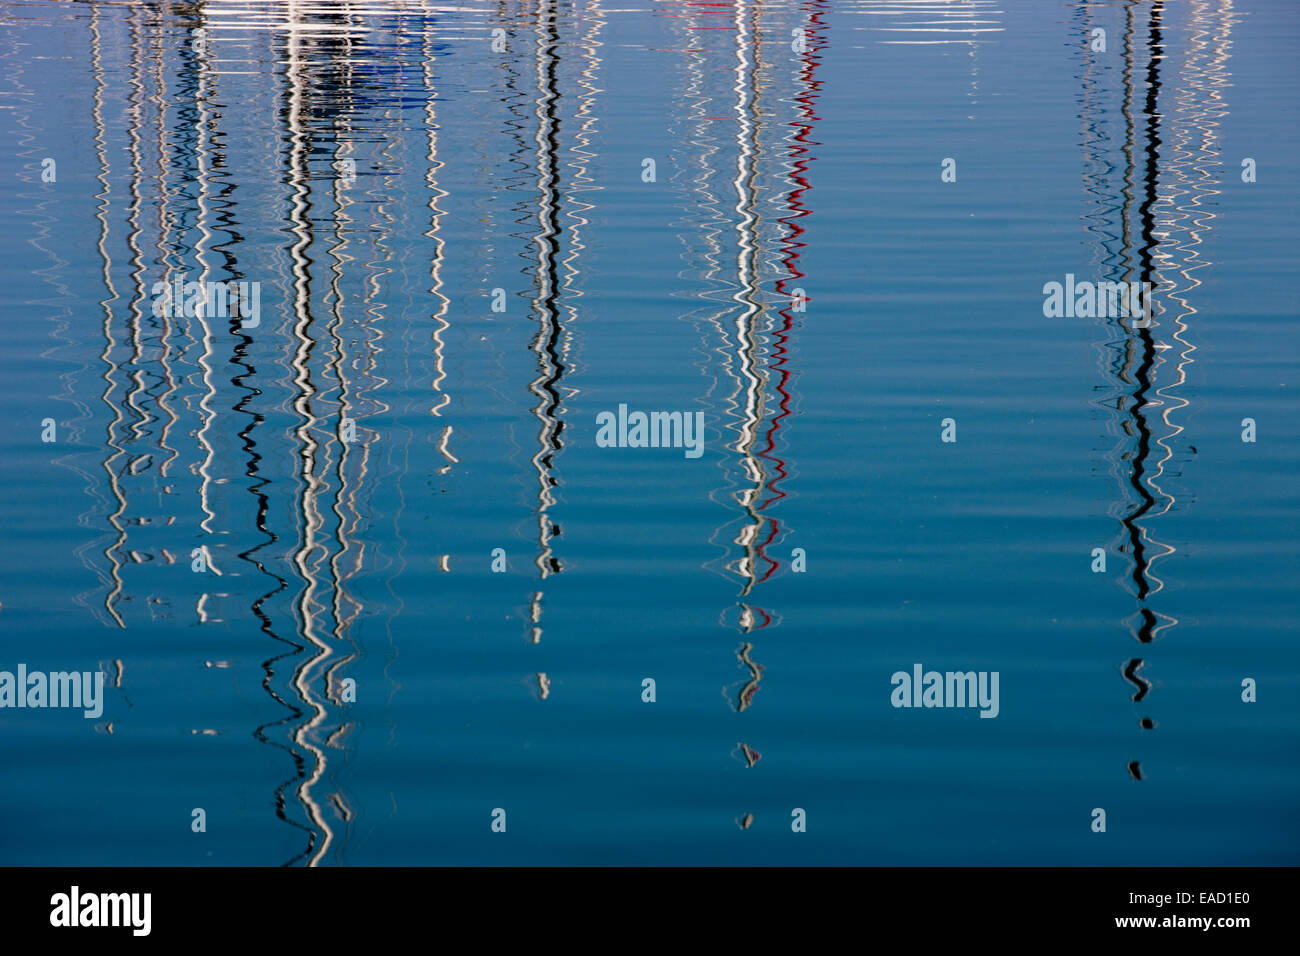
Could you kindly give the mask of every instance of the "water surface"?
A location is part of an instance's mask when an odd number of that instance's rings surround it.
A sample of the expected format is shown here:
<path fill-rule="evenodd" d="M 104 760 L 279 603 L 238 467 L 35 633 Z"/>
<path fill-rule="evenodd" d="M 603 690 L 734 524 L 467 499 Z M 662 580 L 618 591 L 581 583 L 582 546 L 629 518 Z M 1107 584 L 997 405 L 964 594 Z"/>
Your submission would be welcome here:
<path fill-rule="evenodd" d="M 864 0 L 603 3 L 0 3 L 2 280 L 15 293 L 3 328 L 0 669 L 103 670 L 104 712 L 0 709 L 0 861 L 21 864 L 1247 864 L 1300 862 L 1297 450 L 1297 10 L 1288 2 L 1214 0 L 1090 3 Z M 1066 277 L 1155 284 L 1156 321 L 1043 316 L 1043 288 Z M 891 707 L 891 675 L 913 667 L 1000 674 L 1000 710 Z M 619 408 L 704 413 L 705 450 L 599 447 L 596 416 Z M 259 324 L 211 315 L 155 315 L 154 286 L 176 280 L 260 283 Z"/>

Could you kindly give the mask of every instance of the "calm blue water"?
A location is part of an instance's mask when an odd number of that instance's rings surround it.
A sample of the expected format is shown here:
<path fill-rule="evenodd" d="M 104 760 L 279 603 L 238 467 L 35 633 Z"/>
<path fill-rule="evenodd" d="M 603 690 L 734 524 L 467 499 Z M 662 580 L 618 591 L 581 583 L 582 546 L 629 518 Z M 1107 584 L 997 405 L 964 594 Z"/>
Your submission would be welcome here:
<path fill-rule="evenodd" d="M 103 672 L 103 711 L 0 708 L 0 862 L 23 864 L 1213 864 L 1300 863 L 1297 327 L 1297 6 L 1268 0 L 1082 3 L 880 0 L 494 4 L 225 2 L 0 4 L 1 280 L 10 291 L 0 364 L 0 670 Z M 1155 319 L 1044 316 L 1043 286 L 1075 279 L 1153 283 Z M 913 669 L 999 674 L 999 709 L 893 707 L 891 675 Z M 703 413 L 704 449 L 601 447 L 597 418 L 619 409 Z M 258 283 L 257 322 L 157 307 L 156 282 Z"/>

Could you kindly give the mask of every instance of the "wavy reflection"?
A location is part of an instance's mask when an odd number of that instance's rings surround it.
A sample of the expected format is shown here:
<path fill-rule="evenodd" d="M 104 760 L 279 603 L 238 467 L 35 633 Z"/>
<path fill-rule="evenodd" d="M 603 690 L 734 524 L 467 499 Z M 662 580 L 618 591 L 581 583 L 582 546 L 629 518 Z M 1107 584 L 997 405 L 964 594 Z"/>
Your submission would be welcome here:
<path fill-rule="evenodd" d="M 1120 440 L 1110 455 L 1112 472 L 1121 478 L 1126 493 L 1115 509 L 1121 530 L 1118 548 L 1131 562 L 1129 577 L 1138 606 L 1124 624 L 1139 643 L 1147 646 L 1179 623 L 1148 603 L 1166 587 L 1155 566 L 1178 549 L 1154 536 L 1151 523 L 1173 511 L 1178 499 L 1166 479 L 1185 425 L 1179 419 L 1191 402 L 1178 392 L 1186 383 L 1195 348 L 1186 337 L 1195 308 L 1190 299 L 1200 282 L 1193 274 L 1209 264 L 1198 250 L 1214 217 L 1204 206 L 1217 192 L 1217 119 L 1224 109 L 1220 88 L 1225 85 L 1232 0 L 1198 0 L 1185 6 L 1192 29 L 1179 69 L 1173 110 L 1161 113 L 1162 63 L 1167 62 L 1163 2 L 1146 4 L 1126 3 L 1124 10 L 1122 86 L 1118 109 L 1123 124 L 1121 188 L 1111 191 L 1102 87 L 1090 62 L 1083 72 L 1085 187 L 1094 205 L 1084 224 L 1097 239 L 1103 271 L 1110 280 L 1149 282 L 1158 291 L 1156 314 L 1171 324 L 1166 341 L 1160 333 L 1165 322 L 1113 320 L 1111 339 L 1102 346 L 1112 393 L 1100 402 L 1112 415 Z M 1123 678 L 1133 686 L 1132 702 L 1145 702 L 1153 683 L 1142 674 L 1149 661 L 1135 656 L 1123 668 Z M 1128 762 L 1131 778 L 1144 779 L 1140 761 Z M 1092 8 L 1080 8 L 1085 29 L 1093 27 Z M 1139 721 L 1141 729 L 1154 729 L 1155 721 L 1145 714 Z"/>
<path fill-rule="evenodd" d="M 91 37 L 91 72 L 95 85 L 92 97 L 93 142 L 98 168 L 96 178 L 99 188 L 95 215 L 100 227 L 96 246 L 102 266 L 101 274 L 107 296 L 99 302 L 104 313 L 102 327 L 104 349 L 100 357 L 105 367 L 103 378 L 106 387 L 100 399 L 110 410 L 112 417 L 107 427 L 106 444 L 110 454 L 102 463 L 115 509 L 106 517 L 114 533 L 114 540 L 103 551 L 108 567 L 109 588 L 103 600 L 106 611 L 119 628 L 127 626 L 115 605 L 123 590 L 122 563 L 118 555 L 126 540 L 126 532 L 121 519 L 127 508 L 127 502 L 118 479 L 119 470 L 115 463 L 127 453 L 118 440 L 118 430 L 126 418 L 116 396 L 121 371 L 114 355 L 117 348 L 113 304 L 120 298 L 113 281 L 113 260 L 109 250 L 110 171 L 107 155 L 107 131 L 103 116 L 106 88 L 102 56 L 101 8 L 96 4 L 91 10 L 89 29 Z"/>
<path fill-rule="evenodd" d="M 562 447 L 563 421 L 559 416 L 561 405 L 559 385 L 567 369 L 564 353 L 567 337 L 557 304 L 560 290 L 558 267 L 561 236 L 558 159 L 560 122 L 557 106 L 560 95 L 557 85 L 559 35 L 553 0 L 539 0 L 535 16 L 535 78 L 537 95 L 534 101 L 535 130 L 534 134 L 537 201 L 535 244 L 532 309 L 538 330 L 530 347 L 536 356 L 537 374 L 529 387 L 537 402 L 532 411 L 538 422 L 537 449 L 532 458 L 538 484 L 536 512 L 538 549 L 535 562 L 540 580 L 564 570 L 550 543 L 561 531 L 549 514 L 555 503 L 555 458 Z"/>
<path fill-rule="evenodd" d="M 722 620 L 747 635 L 734 653 L 745 678 L 722 688 L 734 712 L 744 713 L 755 703 L 765 673 L 750 635 L 779 623 L 779 615 L 753 601 L 753 594 L 783 566 L 771 549 L 786 533 L 773 510 L 786 495 L 790 468 L 781 445 L 794 408 L 792 342 L 808 296 L 801 259 L 808 242 L 806 218 L 812 214 L 810 172 L 815 160 L 816 101 L 823 85 L 817 74 L 826 46 L 828 4 L 814 0 L 799 5 L 795 19 L 746 0 L 737 0 L 725 9 L 730 28 L 727 46 L 717 44 L 721 12 L 704 3 L 681 3 L 671 13 L 685 64 L 678 99 L 683 106 L 675 138 L 686 143 L 682 240 L 691 297 L 703 304 L 683 314 L 702 328 L 701 351 L 716 376 L 706 396 L 722 410 L 727 453 L 720 462 L 725 484 L 716 499 L 741 513 L 718 528 L 713 540 L 724 551 L 719 570 L 738 585 L 736 602 Z M 789 52 L 792 26 L 803 29 L 804 47 L 794 51 L 794 65 L 767 50 Z M 752 744 L 740 742 L 732 756 L 750 769 L 761 757 Z M 777 118 L 784 109 L 793 113 L 783 125 Z"/>

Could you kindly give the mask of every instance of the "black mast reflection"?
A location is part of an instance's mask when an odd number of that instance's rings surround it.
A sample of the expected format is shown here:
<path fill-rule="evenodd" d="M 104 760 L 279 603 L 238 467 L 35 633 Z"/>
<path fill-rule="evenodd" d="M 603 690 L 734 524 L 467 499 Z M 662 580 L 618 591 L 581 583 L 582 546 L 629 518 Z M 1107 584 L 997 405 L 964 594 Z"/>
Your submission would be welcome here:
<path fill-rule="evenodd" d="M 1176 439 L 1186 430 L 1173 416 L 1191 403 L 1175 392 L 1185 384 L 1195 348 L 1183 337 L 1196 310 L 1187 297 L 1201 283 L 1192 273 L 1209 265 L 1198 248 L 1213 219 L 1203 200 L 1218 193 L 1212 168 L 1219 166 L 1215 120 L 1224 107 L 1218 87 L 1224 85 L 1232 0 L 1195 0 L 1183 7 L 1193 28 L 1183 60 L 1172 113 L 1161 115 L 1162 67 L 1167 55 L 1164 34 L 1165 4 L 1160 0 L 1144 4 L 1131 0 L 1125 5 L 1121 113 L 1124 127 L 1123 187 L 1112 209 L 1105 208 L 1107 166 L 1104 148 L 1093 140 L 1105 117 L 1091 102 L 1097 91 L 1090 64 L 1084 75 L 1085 146 L 1091 168 L 1084 176 L 1098 209 L 1088 229 L 1099 237 L 1112 279 L 1150 283 L 1161 295 L 1150 315 L 1126 325 L 1114 319 L 1108 371 L 1119 388 L 1114 403 L 1115 418 L 1129 446 L 1116 459 L 1127 493 L 1119 506 L 1120 550 L 1132 560 L 1128 577 L 1138 606 L 1125 624 L 1141 646 L 1149 645 L 1178 624 L 1177 619 L 1150 606 L 1166 584 L 1156 572 L 1157 563 L 1177 550 L 1153 535 L 1151 524 L 1178 504 L 1165 482 Z M 1144 674 L 1148 658 L 1134 655 L 1121 668 L 1135 704 L 1147 703 L 1153 682 Z M 1140 760 L 1130 760 L 1126 766 L 1133 780 L 1144 779 Z M 1138 720 L 1141 729 L 1154 729 L 1156 721 L 1145 713 Z M 1171 325 L 1163 342 L 1157 314 Z M 1117 212 L 1118 230 L 1110 229 L 1110 212 Z M 1139 44 L 1138 12 L 1146 13 Z M 1170 381 L 1159 385 L 1162 370 L 1168 370 Z M 1144 54 L 1145 68 L 1138 67 L 1139 52 Z"/>

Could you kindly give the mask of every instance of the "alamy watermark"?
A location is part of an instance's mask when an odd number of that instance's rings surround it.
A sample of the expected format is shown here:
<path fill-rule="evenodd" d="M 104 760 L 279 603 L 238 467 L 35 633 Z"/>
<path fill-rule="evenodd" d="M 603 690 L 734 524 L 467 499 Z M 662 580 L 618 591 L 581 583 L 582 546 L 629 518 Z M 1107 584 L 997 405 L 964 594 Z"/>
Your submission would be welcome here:
<path fill-rule="evenodd" d="M 1134 323 L 1134 327 L 1146 327 L 1152 316 L 1152 284 L 1148 282 L 1075 281 L 1074 274 L 1066 274 L 1064 283 L 1054 281 L 1045 283 L 1042 289 L 1044 296 L 1043 315 L 1050 318 L 1075 317 L 1115 318 L 1130 317 L 1141 320 Z"/>
<path fill-rule="evenodd" d="M 599 427 L 596 438 L 597 447 L 664 448 L 685 448 L 685 458 L 695 459 L 702 455 L 704 446 L 704 415 L 703 411 L 687 412 L 676 411 L 628 412 L 627 404 L 619 404 L 617 413 L 603 410 L 596 415 L 596 422 Z"/>
<path fill-rule="evenodd" d="M 999 712 L 999 672 L 950 672 L 924 671 L 921 663 L 915 663 L 911 672 L 897 671 L 891 677 L 891 684 L 895 687 L 891 694 L 892 707 L 980 707 L 980 718 L 996 718 Z"/>
<path fill-rule="evenodd" d="M 50 925 L 56 927 L 131 927 L 134 936 L 148 936 L 151 931 L 151 893 L 82 893 L 77 885 L 72 885 L 69 893 L 56 893 L 51 898 Z"/>
<path fill-rule="evenodd" d="M 194 317 L 241 318 L 241 329 L 257 328 L 260 324 L 261 283 L 256 281 L 202 282 L 185 282 L 182 277 L 169 282 L 159 281 L 154 283 L 151 289 L 153 300 L 152 312 L 155 317 L 189 316 Z"/>
<path fill-rule="evenodd" d="M 102 715 L 104 675 L 102 671 L 90 672 L 52 672 L 28 671 L 26 664 L 18 663 L 16 672 L 0 671 L 0 708 L 82 708 L 84 717 L 88 719 L 98 718 Z"/>

